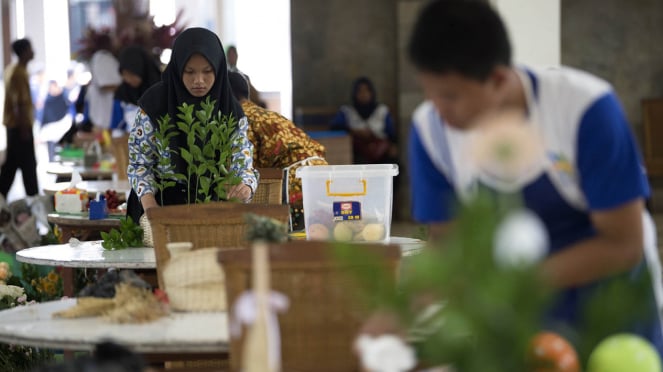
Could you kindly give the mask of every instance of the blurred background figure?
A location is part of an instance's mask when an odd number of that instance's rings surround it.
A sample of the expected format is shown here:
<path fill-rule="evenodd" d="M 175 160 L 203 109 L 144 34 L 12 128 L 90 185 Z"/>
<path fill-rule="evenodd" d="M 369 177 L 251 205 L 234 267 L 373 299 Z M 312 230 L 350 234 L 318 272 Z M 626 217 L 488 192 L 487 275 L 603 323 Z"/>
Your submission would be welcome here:
<path fill-rule="evenodd" d="M 13 183 L 17 169 L 21 169 L 25 191 L 28 196 L 37 195 L 39 191 L 38 186 L 36 168 L 36 159 L 33 134 L 34 110 L 31 94 L 29 76 L 27 70 L 28 63 L 34 58 L 34 54 L 31 42 L 27 39 L 18 39 L 12 43 L 11 48 L 19 60 L 6 68 L 4 74 L 5 89 L 4 112 L 3 124 L 6 126 L 7 146 L 5 162 L 0 169 L 0 193 L 6 199 L 8 191 Z"/>
<path fill-rule="evenodd" d="M 151 55 L 142 46 L 129 46 L 120 52 L 119 61 L 119 72 L 122 78 L 122 82 L 115 92 L 113 102 L 113 108 L 110 127 L 113 132 L 113 137 L 119 137 L 129 132 L 133 124 L 138 107 L 138 100 L 147 89 L 155 83 L 159 81 L 161 77 L 161 72 L 157 63 Z"/>
<path fill-rule="evenodd" d="M 266 108 L 266 102 L 260 98 L 260 93 L 251 83 L 249 76 L 237 68 L 238 53 L 236 46 L 230 45 L 226 50 L 226 58 L 228 62 L 228 72 L 234 72 L 239 73 L 244 76 L 248 84 L 249 90 L 249 96 L 251 97 L 251 101 L 262 108 Z"/>
<path fill-rule="evenodd" d="M 105 34 L 98 37 L 97 42 L 98 49 L 92 56 L 89 63 L 91 75 L 91 80 L 86 93 L 86 100 L 89 106 L 89 118 L 96 130 L 100 130 L 109 129 L 111 120 L 114 93 L 117 87 L 122 83 L 122 79 L 119 73 L 119 63 L 111 51 L 113 50 L 112 40 L 109 35 Z"/>
<path fill-rule="evenodd" d="M 397 163 L 398 153 L 396 142 L 396 133 L 395 126 L 388 107 L 377 101 L 375 89 L 371 80 L 366 77 L 360 77 L 354 81 L 351 94 L 351 105 L 343 105 L 332 121 L 331 130 L 343 130 L 349 132 L 353 139 L 353 155 L 354 163 L 361 164 Z"/>
<path fill-rule="evenodd" d="M 46 145 L 48 149 L 48 158 L 50 162 L 54 161 L 56 145 L 72 127 L 73 123 L 73 105 L 69 98 L 68 92 L 65 89 L 57 80 L 53 79 L 48 81 L 48 88 L 42 111 L 40 131 L 38 137 L 40 142 Z"/>

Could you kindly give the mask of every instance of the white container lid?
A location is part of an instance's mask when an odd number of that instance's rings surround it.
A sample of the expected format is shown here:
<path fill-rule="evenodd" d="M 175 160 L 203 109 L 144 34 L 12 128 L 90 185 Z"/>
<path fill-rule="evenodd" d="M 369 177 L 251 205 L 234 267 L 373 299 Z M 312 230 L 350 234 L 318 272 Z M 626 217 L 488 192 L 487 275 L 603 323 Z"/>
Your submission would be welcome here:
<path fill-rule="evenodd" d="M 357 177 L 358 175 L 368 177 L 374 177 L 395 176 L 399 174 L 399 169 L 397 164 L 363 164 L 359 165 L 327 165 L 305 166 L 301 167 L 296 170 L 296 177 L 301 178 L 307 177 L 318 178 L 329 178 L 333 175 L 335 177 Z"/>

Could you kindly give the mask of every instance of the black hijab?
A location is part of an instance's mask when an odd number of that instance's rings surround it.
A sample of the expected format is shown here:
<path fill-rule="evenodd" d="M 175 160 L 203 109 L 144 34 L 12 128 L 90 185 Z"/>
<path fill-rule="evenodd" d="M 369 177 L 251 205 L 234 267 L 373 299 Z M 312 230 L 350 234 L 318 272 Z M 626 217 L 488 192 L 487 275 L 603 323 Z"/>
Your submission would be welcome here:
<path fill-rule="evenodd" d="M 176 39 L 173 46 L 171 60 L 162 75 L 162 80 L 147 91 L 139 101 L 139 105 L 149 116 L 155 126 L 161 117 L 168 113 L 172 120 L 176 119 L 178 112 L 177 107 L 183 103 L 192 104 L 199 104 L 206 97 L 195 97 L 190 94 L 183 83 L 182 78 L 185 65 L 191 56 L 196 53 L 200 54 L 205 57 L 215 70 L 215 81 L 208 95 L 214 100 L 216 100 L 215 111 L 220 110 L 222 114 L 232 114 L 237 121 L 244 116 L 241 107 L 232 94 L 228 78 L 227 64 L 223 46 L 215 33 L 203 28 L 189 28 L 182 32 Z"/>
<path fill-rule="evenodd" d="M 360 77 L 354 81 L 352 88 L 352 102 L 353 106 L 362 119 L 368 119 L 377 107 L 376 94 L 374 86 L 371 80 L 366 77 Z M 357 101 L 357 93 L 361 85 L 366 85 L 370 91 L 372 96 L 370 102 L 366 104 L 363 104 Z"/>
<path fill-rule="evenodd" d="M 140 87 L 133 87 L 125 82 L 122 82 L 115 93 L 114 98 L 123 102 L 128 102 L 137 105 L 139 99 L 146 90 L 160 80 L 161 73 L 155 60 L 140 46 L 129 46 L 120 53 L 119 59 L 119 68 L 120 74 L 124 69 L 141 77 L 142 81 Z"/>

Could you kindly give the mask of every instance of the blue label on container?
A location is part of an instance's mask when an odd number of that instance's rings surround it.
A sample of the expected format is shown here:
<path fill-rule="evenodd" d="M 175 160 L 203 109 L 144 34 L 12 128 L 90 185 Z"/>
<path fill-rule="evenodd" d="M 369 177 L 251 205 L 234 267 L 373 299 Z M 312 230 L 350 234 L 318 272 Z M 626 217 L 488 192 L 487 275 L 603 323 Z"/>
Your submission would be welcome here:
<path fill-rule="evenodd" d="M 361 203 L 356 201 L 345 201 L 341 202 L 333 202 L 334 221 L 340 221 L 349 220 L 353 221 L 357 220 L 361 220 Z"/>

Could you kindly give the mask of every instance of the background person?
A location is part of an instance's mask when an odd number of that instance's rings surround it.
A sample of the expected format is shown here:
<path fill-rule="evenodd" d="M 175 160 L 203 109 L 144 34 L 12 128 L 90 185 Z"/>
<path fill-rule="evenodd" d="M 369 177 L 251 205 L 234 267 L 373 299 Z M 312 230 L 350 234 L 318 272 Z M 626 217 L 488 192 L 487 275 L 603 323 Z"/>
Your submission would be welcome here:
<path fill-rule="evenodd" d="M 155 60 L 140 46 L 130 46 L 122 50 L 118 59 L 119 63 L 119 72 L 122 78 L 122 82 L 118 87 L 114 94 L 112 115 L 110 128 L 113 130 L 113 136 L 119 136 L 126 132 L 129 132 L 134 122 L 136 114 L 138 111 L 138 101 L 145 91 L 160 80 L 161 72 Z"/>
<path fill-rule="evenodd" d="M 352 105 L 343 105 L 331 123 L 331 130 L 344 130 L 351 134 L 353 141 L 353 162 L 357 164 L 397 163 L 398 150 L 396 144 L 396 132 L 393 120 L 387 106 L 377 101 L 375 89 L 371 80 L 366 77 L 360 77 L 353 82 L 351 96 Z"/>
<path fill-rule="evenodd" d="M 3 123 L 6 129 L 7 146 L 5 161 L 0 169 L 0 194 L 6 198 L 14 180 L 17 169 L 21 169 L 26 194 L 31 197 L 39 193 L 36 169 L 36 160 L 33 133 L 34 108 L 31 96 L 29 78 L 27 67 L 28 63 L 34 58 L 34 54 L 31 43 L 28 39 L 20 39 L 14 41 L 11 46 L 14 53 L 18 58 L 17 62 L 10 65 L 4 71 L 5 90 L 4 111 Z"/>

